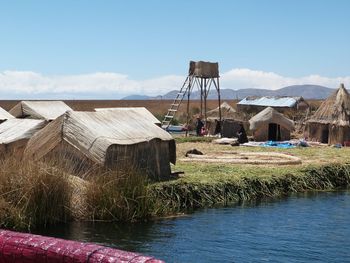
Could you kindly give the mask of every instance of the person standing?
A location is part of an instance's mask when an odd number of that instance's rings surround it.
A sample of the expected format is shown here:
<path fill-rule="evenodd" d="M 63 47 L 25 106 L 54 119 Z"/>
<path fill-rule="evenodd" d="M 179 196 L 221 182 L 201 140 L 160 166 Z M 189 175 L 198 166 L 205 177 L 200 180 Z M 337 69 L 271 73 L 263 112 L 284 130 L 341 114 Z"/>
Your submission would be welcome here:
<path fill-rule="evenodd" d="M 197 116 L 196 125 L 196 135 L 198 136 L 202 136 L 202 129 L 204 126 L 204 124 L 200 117 L 201 116 Z"/>

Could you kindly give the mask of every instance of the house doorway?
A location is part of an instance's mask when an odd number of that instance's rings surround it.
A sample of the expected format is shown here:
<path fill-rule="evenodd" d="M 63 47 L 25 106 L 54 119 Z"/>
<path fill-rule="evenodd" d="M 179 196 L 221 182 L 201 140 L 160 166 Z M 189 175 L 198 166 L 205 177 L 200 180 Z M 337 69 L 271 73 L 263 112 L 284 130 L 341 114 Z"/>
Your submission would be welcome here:
<path fill-rule="evenodd" d="M 321 135 L 321 143 L 325 143 L 328 144 L 329 138 L 329 129 L 328 127 L 324 129 L 323 128 Z"/>
<path fill-rule="evenodd" d="M 275 123 L 269 123 L 268 132 L 268 140 L 271 141 L 281 141 L 281 132 L 280 125 L 279 125 Z"/>

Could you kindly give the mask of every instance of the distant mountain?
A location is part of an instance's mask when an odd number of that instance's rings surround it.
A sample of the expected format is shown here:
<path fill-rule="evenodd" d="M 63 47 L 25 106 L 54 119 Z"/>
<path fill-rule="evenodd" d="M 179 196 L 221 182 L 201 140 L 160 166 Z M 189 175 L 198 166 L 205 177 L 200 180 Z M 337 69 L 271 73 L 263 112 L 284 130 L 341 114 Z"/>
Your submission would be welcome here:
<path fill-rule="evenodd" d="M 305 99 L 324 99 L 328 97 L 334 90 L 323 86 L 315 85 L 294 85 L 292 86 L 288 86 L 277 90 L 259 89 L 242 89 L 238 90 L 228 89 L 221 89 L 221 99 L 242 99 L 248 96 L 301 96 Z M 159 99 L 170 100 L 175 98 L 178 92 L 179 91 L 173 90 L 161 96 L 153 97 L 145 96 L 133 95 L 123 98 L 125 100 L 136 100 Z M 217 95 L 216 91 L 213 87 L 210 91 L 208 95 L 208 99 L 216 99 Z M 200 92 L 196 90 L 191 94 L 191 99 L 200 99 Z"/>
<path fill-rule="evenodd" d="M 334 89 L 328 88 L 323 86 L 315 85 L 295 85 L 291 86 L 288 86 L 280 89 L 276 91 L 278 94 L 278 96 L 301 96 L 306 99 L 324 99 L 328 97 L 333 91 L 334 93 Z"/>
<path fill-rule="evenodd" d="M 123 100 L 148 100 L 152 98 L 152 97 L 144 95 L 129 95 L 131 96 L 127 96 L 123 98 L 121 99 Z"/>

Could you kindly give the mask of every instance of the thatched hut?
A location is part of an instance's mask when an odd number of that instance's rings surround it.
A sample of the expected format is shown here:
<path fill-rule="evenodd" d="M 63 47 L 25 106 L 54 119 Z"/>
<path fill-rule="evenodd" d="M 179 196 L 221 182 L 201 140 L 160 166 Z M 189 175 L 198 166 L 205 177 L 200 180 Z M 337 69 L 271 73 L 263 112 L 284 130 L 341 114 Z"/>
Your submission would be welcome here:
<path fill-rule="evenodd" d="M 15 105 L 9 112 L 17 118 L 41 119 L 50 121 L 55 119 L 67 111 L 73 111 L 68 105 L 61 101 L 22 101 Z"/>
<path fill-rule="evenodd" d="M 21 157 L 25 147 L 28 141 L 34 134 L 45 126 L 46 122 L 43 120 L 21 119 L 16 119 L 12 118 L 0 124 L 0 154 L 2 158 L 6 154 L 13 153 L 17 155 L 15 156 Z"/>
<path fill-rule="evenodd" d="M 207 117 L 207 127 L 210 135 L 216 135 L 221 129 L 221 136 L 229 138 L 236 137 L 238 132 L 243 128 L 244 130 L 247 123 L 244 120 L 243 114 L 238 113 L 235 109 L 226 102 L 223 102 L 220 106 L 221 110 L 221 114 L 222 120 L 220 126 L 219 119 L 220 121 L 219 114 L 219 107 L 209 111 L 206 113 Z"/>
<path fill-rule="evenodd" d="M 161 121 L 160 121 L 149 111 L 144 107 L 116 107 L 114 108 L 95 108 L 95 111 L 106 111 L 106 110 L 115 112 L 113 113 L 116 114 L 124 114 L 125 111 L 128 111 L 128 114 L 132 114 L 136 118 L 140 118 L 140 120 L 148 121 L 157 125 L 158 126 L 162 125 L 161 124 Z"/>
<path fill-rule="evenodd" d="M 56 158 L 63 154 L 66 156 L 65 161 L 75 168 L 76 165 L 85 170 L 87 170 L 93 166 L 100 166 L 115 169 L 122 167 L 133 167 L 141 170 L 151 178 L 157 180 L 168 178 L 171 172 L 170 167 L 170 162 L 175 164 L 176 160 L 176 155 L 175 142 L 171 135 L 159 127 L 147 121 L 143 121 L 138 117 L 133 114 L 126 111 L 122 114 L 115 114 L 111 111 L 87 112 L 79 112 L 69 111 L 52 122 L 43 129 L 34 135 L 29 141 L 25 151 L 25 156 L 28 158 L 40 159 L 45 158 Z"/>
<path fill-rule="evenodd" d="M 268 141 L 266 140 L 274 141 L 278 141 L 289 140 L 291 132 L 294 130 L 294 122 L 286 117 L 282 114 L 270 107 L 268 107 L 253 117 L 249 121 L 250 129 L 253 133 L 255 141 Z"/>
<path fill-rule="evenodd" d="M 329 97 L 324 101 L 322 103 L 316 112 L 310 118 L 306 123 L 306 128 L 305 128 L 308 139 L 312 141 L 317 141 L 322 143 L 333 144 L 344 144 L 344 142 L 350 140 L 350 98 L 349 94 L 342 83 L 339 88 Z"/>

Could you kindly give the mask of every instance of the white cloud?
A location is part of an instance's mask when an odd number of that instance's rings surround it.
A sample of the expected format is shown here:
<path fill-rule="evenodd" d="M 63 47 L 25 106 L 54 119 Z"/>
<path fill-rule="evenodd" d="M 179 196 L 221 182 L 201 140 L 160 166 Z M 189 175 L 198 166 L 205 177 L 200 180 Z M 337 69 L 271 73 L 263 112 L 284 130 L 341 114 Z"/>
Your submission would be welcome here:
<path fill-rule="evenodd" d="M 309 84 L 320 85 L 332 88 L 338 87 L 340 83 L 344 83 L 344 84 L 349 86 L 350 82 L 350 76 L 333 78 L 325 77 L 317 75 L 312 75 L 296 78 L 282 76 L 272 72 L 268 72 L 246 69 L 233 69 L 229 71 L 221 74 L 221 79 L 222 87 L 226 87 L 234 89 L 251 88 L 261 88 L 275 90 L 286 86 L 295 85 Z"/>
<path fill-rule="evenodd" d="M 165 93 L 172 90 L 180 88 L 183 83 L 185 76 L 170 75 L 151 79 L 141 80 L 135 80 L 131 79 L 126 75 L 116 73 L 102 72 L 87 74 L 73 75 L 47 76 L 39 73 L 28 71 L 4 71 L 0 73 L 0 91 L 4 98 L 24 98 L 27 96 L 32 98 L 55 97 L 57 98 L 62 97 L 66 98 L 71 96 L 72 98 L 87 97 L 93 98 L 97 96 L 100 98 L 120 98 L 124 96 L 132 94 L 149 95 L 153 96 Z M 251 88 L 257 88 L 276 89 L 290 85 L 305 84 L 315 84 L 335 88 L 341 83 L 345 83 L 345 85 L 350 87 L 350 76 L 332 78 L 316 75 L 312 75 L 296 78 L 282 76 L 272 72 L 268 72 L 237 68 L 221 74 L 221 87 L 234 89 Z"/>

